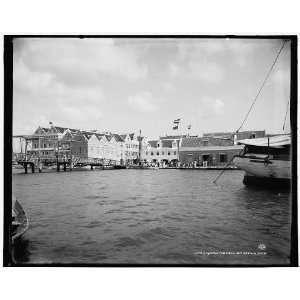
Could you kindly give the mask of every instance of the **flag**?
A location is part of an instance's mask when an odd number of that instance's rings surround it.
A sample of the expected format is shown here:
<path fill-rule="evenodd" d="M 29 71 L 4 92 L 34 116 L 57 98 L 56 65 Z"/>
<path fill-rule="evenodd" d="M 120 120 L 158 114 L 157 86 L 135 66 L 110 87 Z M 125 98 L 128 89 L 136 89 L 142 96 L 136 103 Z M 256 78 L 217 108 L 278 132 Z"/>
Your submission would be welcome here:
<path fill-rule="evenodd" d="M 175 120 L 172 122 L 175 124 L 179 124 L 181 119 L 180 118 Z"/>
<path fill-rule="evenodd" d="M 173 130 L 177 130 L 178 129 L 178 125 L 173 125 Z"/>
<path fill-rule="evenodd" d="M 189 131 L 191 129 L 191 125 L 188 125 L 187 129 L 188 128 Z"/>

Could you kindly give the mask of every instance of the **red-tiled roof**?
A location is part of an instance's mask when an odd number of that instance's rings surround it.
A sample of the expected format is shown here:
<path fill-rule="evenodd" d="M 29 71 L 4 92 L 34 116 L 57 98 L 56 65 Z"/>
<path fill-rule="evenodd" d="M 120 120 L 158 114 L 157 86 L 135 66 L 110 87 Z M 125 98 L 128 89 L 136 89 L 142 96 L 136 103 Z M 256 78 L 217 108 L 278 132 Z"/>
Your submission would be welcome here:
<path fill-rule="evenodd" d="M 162 140 L 161 143 L 162 143 L 162 147 L 167 148 L 172 148 L 172 145 L 173 141 L 171 140 Z"/>
<path fill-rule="evenodd" d="M 229 139 L 220 138 L 208 137 L 199 137 L 195 138 L 191 137 L 186 138 L 182 139 L 181 147 L 196 147 L 215 146 L 226 146 L 233 145 L 233 140 Z"/>
<path fill-rule="evenodd" d="M 162 140 L 164 140 L 169 139 L 167 140 L 172 139 L 178 139 L 186 137 L 186 135 L 175 135 L 173 136 L 163 136 L 159 138 Z"/>
<path fill-rule="evenodd" d="M 148 141 L 148 143 L 152 148 L 156 148 L 157 146 L 157 142 L 159 141 L 155 140 L 150 140 L 152 141 Z"/>

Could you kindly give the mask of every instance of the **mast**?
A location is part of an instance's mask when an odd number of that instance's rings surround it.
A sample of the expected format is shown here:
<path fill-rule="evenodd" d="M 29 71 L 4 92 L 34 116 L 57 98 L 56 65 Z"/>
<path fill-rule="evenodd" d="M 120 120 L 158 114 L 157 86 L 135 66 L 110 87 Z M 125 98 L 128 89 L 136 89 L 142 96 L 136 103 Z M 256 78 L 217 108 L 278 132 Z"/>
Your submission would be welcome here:
<path fill-rule="evenodd" d="M 141 133 L 141 128 L 139 131 L 139 150 L 138 161 L 140 165 L 141 163 L 141 154 L 142 148 Z"/>

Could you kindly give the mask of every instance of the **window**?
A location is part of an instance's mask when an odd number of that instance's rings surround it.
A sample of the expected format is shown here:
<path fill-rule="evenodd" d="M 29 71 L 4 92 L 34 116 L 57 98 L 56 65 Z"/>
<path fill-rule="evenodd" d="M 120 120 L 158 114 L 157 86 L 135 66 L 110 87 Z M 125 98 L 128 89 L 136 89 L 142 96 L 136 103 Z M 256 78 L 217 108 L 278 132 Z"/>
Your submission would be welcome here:
<path fill-rule="evenodd" d="M 154 154 L 152 151 L 151 153 L 152 157 Z"/>
<path fill-rule="evenodd" d="M 159 142 L 157 145 L 158 149 L 160 146 Z"/>
<path fill-rule="evenodd" d="M 225 154 L 220 154 L 220 162 L 223 163 L 227 162 L 227 155 Z"/>
<path fill-rule="evenodd" d="M 162 155 L 164 155 L 164 152 L 162 152 Z"/>
<path fill-rule="evenodd" d="M 176 155 L 176 151 L 174 151 L 174 155 Z"/>
<path fill-rule="evenodd" d="M 170 152 L 168 152 L 168 155 L 170 155 Z"/>
<path fill-rule="evenodd" d="M 203 140 L 203 146 L 208 146 L 208 140 Z"/>
<path fill-rule="evenodd" d="M 159 152 L 156 153 L 158 157 L 159 153 Z"/>
<path fill-rule="evenodd" d="M 46 146 L 48 145 L 44 144 L 44 148 L 48 147 Z"/>

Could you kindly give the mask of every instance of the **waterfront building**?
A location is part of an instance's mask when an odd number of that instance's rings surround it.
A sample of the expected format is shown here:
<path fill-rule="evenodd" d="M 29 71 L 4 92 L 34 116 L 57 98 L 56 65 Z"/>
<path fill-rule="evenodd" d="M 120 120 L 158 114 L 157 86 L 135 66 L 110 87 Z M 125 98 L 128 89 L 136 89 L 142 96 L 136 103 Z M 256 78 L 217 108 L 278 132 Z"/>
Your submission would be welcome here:
<path fill-rule="evenodd" d="M 76 158 L 87 159 L 88 157 L 88 140 L 83 132 L 67 129 L 59 142 L 59 146 L 57 149 L 57 154 L 58 156 L 62 156 L 65 158 Z"/>
<path fill-rule="evenodd" d="M 88 153 L 87 142 L 85 137 L 79 130 L 75 129 L 54 126 L 51 124 L 50 128 L 38 127 L 35 131 L 31 136 L 26 136 L 26 150 L 25 150 L 27 157 L 32 158 L 40 158 L 49 159 L 57 157 L 61 157 L 70 158 L 71 155 L 76 156 L 80 158 L 87 158 Z"/>
<path fill-rule="evenodd" d="M 109 142 L 104 134 L 100 134 L 98 133 L 96 134 L 95 134 L 99 141 L 98 145 L 99 149 L 99 158 L 101 159 L 105 159 L 105 158 L 107 151 L 108 150 L 106 150 L 108 146 L 107 146 Z"/>
<path fill-rule="evenodd" d="M 82 132 L 82 133 L 86 139 L 88 146 L 88 158 L 94 159 L 98 159 L 101 158 L 100 147 L 100 143 L 99 139 L 96 134 L 97 133 L 87 132 Z"/>
<path fill-rule="evenodd" d="M 178 161 L 179 155 L 178 151 L 181 141 L 184 136 L 165 136 L 160 138 L 157 140 L 149 140 L 148 145 L 144 154 L 144 158 L 147 162 L 152 163 L 158 164 L 161 166 L 173 165 L 174 167 Z"/>
<path fill-rule="evenodd" d="M 112 134 L 114 138 L 114 159 L 116 162 L 116 164 L 122 164 L 123 166 L 124 162 L 125 152 L 124 141 L 119 134 Z"/>
<path fill-rule="evenodd" d="M 148 141 L 147 137 L 143 136 L 139 136 L 137 137 L 139 144 L 139 157 L 140 161 L 146 163 L 147 161 L 147 156 L 146 154 L 148 150 Z"/>
<path fill-rule="evenodd" d="M 124 150 L 124 158 L 125 164 L 131 164 L 136 163 L 139 157 L 139 142 L 136 134 L 134 133 L 130 133 L 128 134 L 121 134 L 120 136 L 124 142 L 123 144 Z"/>
<path fill-rule="evenodd" d="M 187 137 L 182 139 L 180 147 L 179 156 L 180 164 L 183 166 L 196 167 L 205 166 L 203 167 L 212 166 L 223 166 L 227 164 L 231 161 L 233 156 L 239 154 L 243 147 L 239 145 L 235 145 L 232 137 L 222 136 L 224 137 L 206 136 L 201 137 Z"/>

